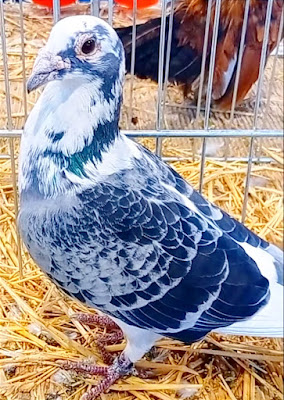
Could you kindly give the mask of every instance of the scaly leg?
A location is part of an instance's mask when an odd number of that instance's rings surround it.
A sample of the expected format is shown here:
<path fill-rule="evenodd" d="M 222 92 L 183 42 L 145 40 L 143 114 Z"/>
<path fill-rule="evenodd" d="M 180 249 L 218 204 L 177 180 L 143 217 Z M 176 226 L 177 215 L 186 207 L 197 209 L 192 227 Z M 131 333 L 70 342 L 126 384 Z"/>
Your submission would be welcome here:
<path fill-rule="evenodd" d="M 100 351 L 102 358 L 105 363 L 109 365 L 113 363 L 114 361 L 114 357 L 111 353 L 106 350 L 105 346 L 108 345 L 117 343 L 123 340 L 124 336 L 122 331 L 120 330 L 119 330 L 115 332 L 101 337 L 97 340 L 97 346 Z"/>
<path fill-rule="evenodd" d="M 83 313 L 77 313 L 71 316 L 81 323 L 83 323 L 87 325 L 97 325 L 111 329 L 116 329 L 116 330 L 120 329 L 116 323 L 109 317 L 105 315 L 105 316 Z"/>
<path fill-rule="evenodd" d="M 73 316 L 76 320 L 87 325 L 97 325 L 108 328 L 115 332 L 99 337 L 96 342 L 97 346 L 100 351 L 102 358 L 105 364 L 111 365 L 114 361 L 114 356 L 106 350 L 105 346 L 108 345 L 117 343 L 123 340 L 124 336 L 123 333 L 116 323 L 110 318 L 107 316 L 102 316 L 98 315 L 80 313 Z"/>

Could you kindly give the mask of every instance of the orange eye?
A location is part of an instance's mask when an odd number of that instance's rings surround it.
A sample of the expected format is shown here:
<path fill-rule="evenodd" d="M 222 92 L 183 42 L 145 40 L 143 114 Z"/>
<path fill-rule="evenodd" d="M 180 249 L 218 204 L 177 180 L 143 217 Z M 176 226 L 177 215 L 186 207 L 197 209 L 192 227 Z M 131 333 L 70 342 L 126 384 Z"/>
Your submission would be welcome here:
<path fill-rule="evenodd" d="M 95 47 L 96 44 L 94 39 L 88 39 L 88 40 L 83 43 L 85 44 L 83 44 L 81 49 L 83 53 L 87 55 L 88 54 L 92 53 L 94 51 Z"/>

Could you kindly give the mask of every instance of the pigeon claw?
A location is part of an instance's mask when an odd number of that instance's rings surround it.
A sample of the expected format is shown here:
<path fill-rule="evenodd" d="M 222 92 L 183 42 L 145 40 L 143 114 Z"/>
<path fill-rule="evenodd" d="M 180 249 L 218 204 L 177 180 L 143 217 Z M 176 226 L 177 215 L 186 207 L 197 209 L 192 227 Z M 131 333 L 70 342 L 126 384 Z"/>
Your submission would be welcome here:
<path fill-rule="evenodd" d="M 67 362 L 62 364 L 62 368 L 74 371 L 78 373 L 85 373 L 91 375 L 99 375 L 105 377 L 97 385 L 85 393 L 81 398 L 81 400 L 94 400 L 101 394 L 106 392 L 110 387 L 114 383 L 121 377 L 133 374 L 135 370 L 131 361 L 122 353 L 118 358 L 116 358 L 112 365 L 108 367 L 104 367 L 78 362 Z"/>

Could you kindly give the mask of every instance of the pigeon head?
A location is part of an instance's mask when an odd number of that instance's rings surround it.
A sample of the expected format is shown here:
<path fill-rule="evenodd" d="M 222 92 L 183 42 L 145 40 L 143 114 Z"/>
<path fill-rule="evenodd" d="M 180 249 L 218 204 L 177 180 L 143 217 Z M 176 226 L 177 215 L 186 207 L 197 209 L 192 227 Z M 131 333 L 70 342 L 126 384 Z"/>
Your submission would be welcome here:
<path fill-rule="evenodd" d="M 119 120 L 125 72 L 124 57 L 124 50 L 121 42 L 113 28 L 102 20 L 90 15 L 68 17 L 59 21 L 53 28 L 45 47 L 41 49 L 35 61 L 32 73 L 27 82 L 27 88 L 29 92 L 45 85 L 45 88 L 26 121 L 21 146 L 21 188 L 27 188 L 32 185 L 36 190 L 47 193 L 63 190 L 68 184 L 68 179 L 80 179 L 81 183 L 87 174 L 87 170 L 96 168 L 110 148 L 120 136 L 118 124 Z"/>
<path fill-rule="evenodd" d="M 107 23 L 100 19 L 90 16 L 72 16 L 61 20 L 54 26 L 51 32 L 46 46 L 40 50 L 35 62 L 32 73 L 27 83 L 27 90 L 30 92 L 39 87 L 53 81 L 65 81 L 72 80 L 72 84 L 82 85 L 89 82 L 94 82 L 107 100 L 111 96 L 112 86 L 124 71 L 124 54 L 122 45 L 116 33 Z"/>

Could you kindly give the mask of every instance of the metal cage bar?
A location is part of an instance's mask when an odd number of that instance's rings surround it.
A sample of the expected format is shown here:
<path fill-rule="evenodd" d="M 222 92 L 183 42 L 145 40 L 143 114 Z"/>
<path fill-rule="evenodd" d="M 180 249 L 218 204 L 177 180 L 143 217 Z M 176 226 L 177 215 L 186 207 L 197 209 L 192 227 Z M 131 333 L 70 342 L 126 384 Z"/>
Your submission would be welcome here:
<path fill-rule="evenodd" d="M 232 130 L 227 129 L 219 130 L 207 130 L 202 129 L 166 130 L 123 130 L 122 128 L 121 132 L 126 135 L 130 137 L 144 138 L 151 137 L 156 138 L 160 137 L 167 138 L 225 138 L 229 137 L 234 138 L 279 138 L 283 138 L 283 130 L 277 130 L 273 131 L 266 129 L 260 129 L 253 131 L 244 129 L 242 130 Z M 0 129 L 0 138 L 20 138 L 23 131 L 15 129 L 10 130 Z"/>
<path fill-rule="evenodd" d="M 53 0 L 53 20 L 54 24 L 58 22 L 60 18 L 60 0 Z"/>
<path fill-rule="evenodd" d="M 162 103 L 161 116 L 161 120 L 164 121 L 165 108 L 166 104 L 167 88 L 167 84 L 169 76 L 170 68 L 170 58 L 171 52 L 172 38 L 173 30 L 174 10 L 174 0 L 170 0 L 170 9 L 169 20 L 168 37 L 166 53 L 165 68 L 165 75 L 163 85 L 163 96 L 161 101 Z"/>
<path fill-rule="evenodd" d="M 108 0 L 108 22 L 112 27 L 113 21 L 113 0 Z M 138 0 L 134 0 L 136 1 Z"/>
<path fill-rule="evenodd" d="M 213 81 L 214 73 L 215 61 L 217 46 L 218 31 L 219 25 L 219 20 L 222 0 L 216 0 L 216 5 L 214 19 L 213 33 L 211 50 L 211 54 L 209 68 L 209 72 L 207 92 L 205 109 L 204 128 L 207 132 L 209 129 L 209 120 L 210 112 L 211 98 L 213 86 Z M 205 168 L 206 150 L 206 138 L 204 138 L 202 144 L 202 149 L 200 167 L 199 190 L 201 194 L 203 190 L 203 184 Z"/>
<path fill-rule="evenodd" d="M 3 2 L 0 0 L 0 23 L 1 43 L 3 55 L 3 66 L 5 86 L 6 98 L 7 124 L 8 130 L 12 130 L 13 128 L 10 87 L 9 77 L 8 62 L 6 41 L 5 28 L 5 23 Z M 14 140 L 13 136 L 8 138 L 9 144 L 9 151 L 10 155 L 12 176 L 11 177 L 13 189 L 14 199 L 15 215 L 17 219 L 19 209 L 18 198 L 16 171 L 16 167 L 14 145 Z M 19 273 L 21 278 L 23 275 L 23 269 L 21 253 L 22 246 L 21 245 L 21 241 L 18 229 L 16 228 L 17 250 L 17 256 L 19 264 Z"/>
<path fill-rule="evenodd" d="M 229 126 L 232 126 L 234 118 L 236 105 L 237 95 L 239 84 L 240 75 L 242 63 L 245 44 L 245 40 L 247 32 L 247 28 L 248 20 L 250 5 L 250 0 L 246 0 L 244 14 L 243 23 L 240 42 L 240 46 L 239 50 L 237 68 L 236 73 L 236 77 L 234 87 L 232 102 L 231 106 L 230 115 Z M 229 139 L 226 141 L 225 148 L 225 159 L 229 158 L 228 157 L 228 152 L 230 144 L 231 143 Z"/>
<path fill-rule="evenodd" d="M 242 63 L 245 44 L 245 36 L 246 38 L 248 20 L 250 5 L 250 0 L 246 0 L 244 13 L 242 30 L 241 35 L 240 46 L 239 50 L 237 67 L 236 76 L 234 87 L 232 102 L 230 113 L 230 126 L 233 122 L 233 120 L 235 111 L 239 82 Z"/>
<path fill-rule="evenodd" d="M 198 120 L 200 116 L 202 97 L 204 83 L 205 73 L 207 54 L 209 35 L 210 22 L 211 16 L 212 4 L 212 0 L 208 0 L 207 10 L 206 21 L 205 25 L 204 40 L 202 58 L 201 66 L 201 70 L 199 84 L 198 99 L 197 104 L 196 119 Z"/>
<path fill-rule="evenodd" d="M 158 78 L 158 84 L 157 105 L 156 128 L 159 131 L 162 127 L 162 104 L 163 96 L 164 74 L 164 63 L 166 31 L 166 1 L 162 1 L 162 6 L 161 27 L 160 34 L 159 57 Z M 157 138 L 156 143 L 156 154 L 160 156 L 162 155 L 162 139 Z"/>
<path fill-rule="evenodd" d="M 264 38 L 262 48 L 258 80 L 257 87 L 256 100 L 254 112 L 253 123 L 253 130 L 256 131 L 257 127 L 259 115 L 260 102 L 261 94 L 263 86 L 263 77 L 266 59 L 267 49 L 268 45 L 268 41 L 270 30 L 270 26 L 272 11 L 273 0 L 268 0 L 264 32 Z M 254 136 L 250 140 L 250 144 L 249 151 L 247 171 L 245 185 L 244 198 L 243 202 L 242 215 L 242 222 L 244 222 L 246 218 L 247 207 L 249 191 L 251 176 L 254 152 Z"/>
<path fill-rule="evenodd" d="M 133 15 L 132 37 L 131 56 L 130 74 L 129 99 L 129 107 L 128 122 L 128 126 L 131 126 L 133 114 L 133 97 L 134 77 L 135 67 L 136 47 L 136 27 L 137 7 L 137 0 L 133 0 Z"/>
<path fill-rule="evenodd" d="M 24 113 L 26 119 L 27 117 L 27 101 L 26 82 L 26 72 L 25 53 L 25 48 L 24 29 L 23 6 L 23 0 L 19 0 L 20 20 L 20 26 L 21 46 L 22 68 L 23 84 L 23 93 Z"/>
<path fill-rule="evenodd" d="M 90 14 L 94 16 L 99 17 L 100 5 L 100 0 L 91 0 L 91 3 Z"/>
<path fill-rule="evenodd" d="M 266 107 L 263 118 L 262 122 L 264 122 L 264 121 L 267 116 L 270 109 L 270 104 L 272 92 L 274 85 L 274 80 L 276 69 L 276 65 L 279 58 L 279 54 L 280 44 L 283 32 L 284 9 L 284 8 L 282 8 L 282 10 L 280 22 L 278 32 L 277 42 L 276 49 L 276 53 L 274 56 L 273 64 L 269 85 L 267 97 Z"/>

